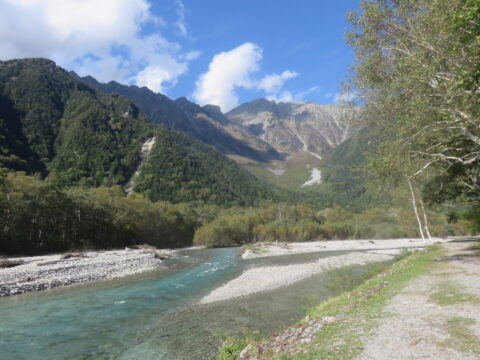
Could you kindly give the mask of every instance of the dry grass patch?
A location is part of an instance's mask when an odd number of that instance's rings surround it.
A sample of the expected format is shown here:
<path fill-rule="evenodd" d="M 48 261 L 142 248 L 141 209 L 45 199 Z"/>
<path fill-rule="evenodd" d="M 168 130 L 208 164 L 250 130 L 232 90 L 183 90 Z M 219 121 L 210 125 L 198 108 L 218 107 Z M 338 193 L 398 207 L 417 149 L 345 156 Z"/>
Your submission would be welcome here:
<path fill-rule="evenodd" d="M 452 348 L 461 352 L 468 353 L 472 353 L 480 355 L 480 340 L 469 326 L 475 324 L 476 321 L 474 319 L 462 317 L 452 317 L 448 322 L 448 332 L 451 337 L 439 345 L 442 346 Z"/>
<path fill-rule="evenodd" d="M 480 303 L 480 299 L 476 295 L 464 292 L 461 286 L 450 281 L 442 281 L 438 286 L 438 290 L 430 295 L 430 299 L 434 302 L 440 305 L 445 306 L 468 302 L 475 303 Z"/>

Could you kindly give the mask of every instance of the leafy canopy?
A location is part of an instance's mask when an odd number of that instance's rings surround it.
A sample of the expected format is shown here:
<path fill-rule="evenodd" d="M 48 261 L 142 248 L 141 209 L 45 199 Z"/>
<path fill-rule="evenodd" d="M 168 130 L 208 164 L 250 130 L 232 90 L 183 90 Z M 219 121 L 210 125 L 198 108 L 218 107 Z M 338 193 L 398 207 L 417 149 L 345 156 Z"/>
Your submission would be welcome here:
<path fill-rule="evenodd" d="M 347 40 L 355 49 L 356 61 L 349 88 L 365 106 L 364 114 L 368 122 L 384 137 L 369 160 L 373 177 L 397 182 L 424 176 L 434 180 L 434 188 L 430 193 L 433 200 L 443 201 L 461 196 L 476 200 L 480 194 L 480 90 L 479 86 L 480 62 L 480 8 L 478 0 L 454 0 L 450 1 L 430 0 L 364 0 L 361 4 L 361 12 L 351 12 L 348 17 L 354 28 L 347 36 Z"/>

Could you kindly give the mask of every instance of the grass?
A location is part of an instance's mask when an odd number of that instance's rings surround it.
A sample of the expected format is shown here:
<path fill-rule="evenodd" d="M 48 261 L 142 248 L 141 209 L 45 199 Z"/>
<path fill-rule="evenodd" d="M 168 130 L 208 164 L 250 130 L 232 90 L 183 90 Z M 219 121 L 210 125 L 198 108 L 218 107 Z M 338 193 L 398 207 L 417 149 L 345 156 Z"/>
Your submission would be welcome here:
<path fill-rule="evenodd" d="M 286 160 L 282 161 L 275 161 L 267 166 L 263 164 L 256 164 L 252 163 L 242 164 L 243 167 L 257 177 L 261 179 L 275 184 L 278 186 L 291 190 L 302 190 L 301 185 L 310 178 L 311 168 L 315 167 L 319 167 L 320 160 L 310 154 L 302 151 L 291 156 Z M 265 168 L 267 167 L 276 168 L 281 168 L 286 171 L 281 176 L 277 176 Z M 310 164 L 310 168 L 306 167 Z"/>
<path fill-rule="evenodd" d="M 241 352 L 248 344 L 258 342 L 262 340 L 258 331 L 250 331 L 247 329 L 242 328 L 241 331 L 243 335 L 241 338 L 236 337 L 232 336 L 228 336 L 223 339 L 223 344 L 219 351 L 217 358 L 220 360 L 235 360 Z"/>
<path fill-rule="evenodd" d="M 408 280 L 423 273 L 427 272 L 432 261 L 441 251 L 437 246 L 425 252 L 415 254 L 396 263 L 390 268 L 378 276 L 366 282 L 354 290 L 320 305 L 311 311 L 311 315 L 316 317 L 333 316 L 339 317 L 339 320 L 322 329 L 317 335 L 317 340 L 306 349 L 306 354 L 292 356 L 287 359 L 303 360 L 320 358 L 325 359 L 350 359 L 360 354 L 363 349 L 363 343 L 373 332 L 382 317 L 390 316 L 383 311 L 387 301 L 399 292 Z"/>
<path fill-rule="evenodd" d="M 439 345 L 449 347 L 465 353 L 472 353 L 480 355 L 480 340 L 475 334 L 468 326 L 474 324 L 475 320 L 470 318 L 460 317 L 454 317 L 448 321 L 448 332 L 451 337 L 444 342 Z"/>
<path fill-rule="evenodd" d="M 359 266 L 348 266 L 336 269 L 327 273 L 325 281 L 325 287 L 333 293 L 336 294 L 345 292 L 353 289 L 361 284 L 365 281 L 375 276 L 384 271 L 388 268 L 388 265 L 384 263 L 372 263 L 367 265 L 365 271 L 360 272 L 355 271 Z"/>
<path fill-rule="evenodd" d="M 325 326 L 318 332 L 315 340 L 311 343 L 298 346 L 302 353 L 292 355 L 287 353 L 279 354 L 262 354 L 258 359 L 292 360 L 335 359 L 351 359 L 360 354 L 363 349 L 363 345 L 366 339 L 373 334 L 381 318 L 388 316 L 383 310 L 388 300 L 399 293 L 408 280 L 429 271 L 435 258 L 439 257 L 443 251 L 440 246 L 434 245 L 421 252 L 417 252 L 400 260 L 381 273 L 368 280 L 353 290 L 326 301 L 306 312 L 311 317 L 322 317 L 333 316 L 337 320 Z M 225 360 L 230 358 L 219 358 Z"/>
<path fill-rule="evenodd" d="M 470 302 L 476 303 L 480 302 L 478 298 L 475 295 L 463 292 L 461 286 L 450 281 L 444 281 L 439 284 L 437 291 L 430 295 L 430 299 L 434 302 L 442 306 L 454 305 L 459 303 Z"/>

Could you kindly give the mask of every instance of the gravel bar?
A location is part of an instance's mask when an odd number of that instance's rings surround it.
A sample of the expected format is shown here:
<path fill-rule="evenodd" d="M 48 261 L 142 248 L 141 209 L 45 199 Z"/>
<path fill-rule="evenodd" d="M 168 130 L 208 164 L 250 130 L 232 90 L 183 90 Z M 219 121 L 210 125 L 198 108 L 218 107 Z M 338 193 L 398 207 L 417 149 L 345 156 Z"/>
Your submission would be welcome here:
<path fill-rule="evenodd" d="M 425 241 L 417 238 L 403 238 L 401 239 L 389 239 L 367 240 L 341 240 L 301 242 L 285 243 L 281 242 L 269 243 L 263 243 L 255 244 L 255 250 L 247 250 L 243 253 L 242 258 L 247 259 L 263 257 L 278 256 L 305 253 L 334 251 L 376 250 L 387 249 L 410 248 L 421 248 L 436 242 L 445 242 L 452 239 L 433 238 Z"/>
<path fill-rule="evenodd" d="M 111 279 L 123 277 L 157 269 L 161 262 L 171 254 L 172 250 L 140 249 L 127 249 L 123 250 L 99 251 L 26 257 L 22 257 L 3 259 L 0 271 L 0 297 L 47 289 L 81 282 Z"/>
<path fill-rule="evenodd" d="M 326 258 L 322 258 L 314 262 L 302 264 L 279 266 L 262 266 L 244 271 L 241 275 L 216 289 L 200 300 L 200 304 L 205 304 L 229 299 L 239 297 L 270 290 L 289 285 L 293 283 L 307 278 L 321 272 L 351 265 L 361 265 L 373 262 L 379 262 L 391 260 L 394 256 L 386 254 L 380 254 L 353 252 L 345 255 L 335 256 Z"/>

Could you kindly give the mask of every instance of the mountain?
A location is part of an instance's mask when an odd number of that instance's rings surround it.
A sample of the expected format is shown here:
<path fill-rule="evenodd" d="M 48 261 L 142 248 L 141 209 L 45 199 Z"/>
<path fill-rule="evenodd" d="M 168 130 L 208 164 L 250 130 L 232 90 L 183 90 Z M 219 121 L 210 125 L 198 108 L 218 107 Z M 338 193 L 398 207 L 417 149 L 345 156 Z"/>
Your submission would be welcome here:
<path fill-rule="evenodd" d="M 165 128 L 151 122 L 132 101 L 118 94 L 107 94 L 94 89 L 50 60 L 42 59 L 23 59 L 0 62 L 0 167 L 39 175 L 63 186 L 79 185 L 86 186 L 106 186 L 131 184 L 132 177 L 138 172 L 133 182 L 134 189 L 146 194 L 151 200 L 187 201 L 199 199 L 218 204 L 252 204 L 261 199 L 274 199 L 277 195 L 275 189 L 261 182 L 215 149 L 188 136 Z M 175 105 L 172 109 L 180 109 Z"/>
<path fill-rule="evenodd" d="M 138 106 L 142 112 L 146 114 L 152 122 L 163 125 L 172 130 L 177 130 L 185 133 L 205 143 L 215 147 L 226 155 L 252 161 L 266 162 L 284 158 L 272 146 L 258 138 L 240 126 L 232 122 L 221 112 L 219 107 L 211 105 L 200 106 L 183 97 L 172 101 L 166 96 L 152 91 L 145 87 L 123 85 L 113 81 L 105 84 L 97 82 L 92 76 L 80 78 L 87 84 L 103 92 L 120 94 L 128 98 Z"/>
<path fill-rule="evenodd" d="M 27 59 L 0 62 L 0 166 L 29 173 L 39 173 L 44 177 L 53 173 L 67 183 L 83 183 L 95 186 L 121 183 L 129 177 L 137 161 L 138 148 L 143 139 L 151 134 L 154 130 L 144 115 L 128 99 L 118 96 L 107 95 L 94 90 L 75 78 L 51 61 L 43 59 Z"/>
<path fill-rule="evenodd" d="M 234 161 L 227 158 L 215 148 L 202 143 L 183 133 L 168 131 L 162 131 L 156 138 L 155 145 L 142 168 L 140 175 L 136 179 L 135 190 L 146 194 L 150 199 L 174 202 L 203 201 L 208 203 L 246 205 L 256 204 L 263 199 L 277 199 L 284 193 L 268 184 L 261 182 L 252 175 L 243 169 Z"/>
<path fill-rule="evenodd" d="M 181 131 L 205 143 L 213 146 L 229 157 L 235 160 L 251 173 L 265 181 L 296 191 L 306 184 L 311 190 L 320 180 L 312 177 L 322 157 L 357 132 L 359 127 L 356 123 L 359 113 L 359 108 L 349 109 L 336 105 L 323 105 L 312 103 L 290 102 L 285 103 L 259 99 L 242 104 L 224 115 L 218 106 L 208 105 L 202 107 L 183 97 L 172 101 L 164 95 L 155 93 L 144 87 L 122 85 L 115 82 L 104 84 L 97 82 L 93 77 L 83 77 L 83 81 L 99 90 L 109 93 L 117 93 L 126 96 L 137 105 L 153 122 L 165 125 L 167 128 Z"/>
<path fill-rule="evenodd" d="M 305 191 L 318 190 L 318 186 L 322 181 L 322 175 L 319 169 L 321 159 L 327 154 L 358 132 L 360 108 L 347 108 L 336 105 L 322 105 L 314 103 L 294 102 L 283 102 L 279 103 L 262 98 L 242 104 L 225 114 L 230 121 L 244 128 L 286 155 L 285 159 L 272 161 L 266 165 L 261 163 L 246 163 L 242 165 L 257 177 L 288 189 Z"/>
<path fill-rule="evenodd" d="M 320 157 L 336 147 L 356 132 L 356 127 L 351 124 L 358 114 L 358 109 L 347 109 L 337 105 L 322 105 L 314 103 L 296 102 L 282 102 L 278 103 L 263 98 L 242 104 L 225 114 L 231 121 L 247 129 L 280 151 L 291 153 L 299 152 L 303 150 L 309 152 L 316 157 Z"/>

